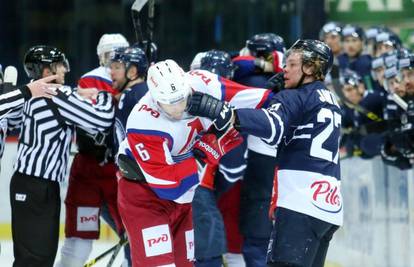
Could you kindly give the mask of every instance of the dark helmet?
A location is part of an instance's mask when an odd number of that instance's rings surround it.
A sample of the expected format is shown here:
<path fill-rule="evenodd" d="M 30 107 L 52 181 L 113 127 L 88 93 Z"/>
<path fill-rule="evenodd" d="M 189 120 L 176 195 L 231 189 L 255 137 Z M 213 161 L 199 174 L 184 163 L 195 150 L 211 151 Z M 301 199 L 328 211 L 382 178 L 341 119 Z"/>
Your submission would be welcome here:
<path fill-rule="evenodd" d="M 70 70 L 69 64 L 66 58 L 64 53 L 54 47 L 42 45 L 38 45 L 31 48 L 29 50 L 25 55 L 24 60 L 24 68 L 26 73 L 29 78 L 38 79 L 42 77 L 42 73 L 44 68 L 49 67 L 53 70 L 53 63 L 63 63 L 68 73 Z"/>
<path fill-rule="evenodd" d="M 329 72 L 332 66 L 333 62 L 333 55 L 331 50 L 328 45 L 321 41 L 317 40 L 307 39 L 303 40 L 299 39 L 288 49 L 286 59 L 292 50 L 302 50 L 302 60 L 303 64 L 312 63 L 319 61 L 321 65 L 319 70 L 316 70 L 316 72 L 318 79 L 322 78 L 320 74 L 324 76 Z"/>
<path fill-rule="evenodd" d="M 207 70 L 211 72 L 226 78 L 230 79 L 234 76 L 235 67 L 231 60 L 231 58 L 229 54 L 223 51 L 215 50 L 211 50 L 206 52 L 205 52 L 204 56 L 201 58 L 200 63 L 200 69 Z"/>
<path fill-rule="evenodd" d="M 391 31 L 385 31 L 380 33 L 376 36 L 375 41 L 376 45 L 381 44 L 386 44 L 395 48 L 395 49 L 399 49 L 402 45 L 401 39 L 400 39 L 398 35 Z"/>
<path fill-rule="evenodd" d="M 111 58 L 111 62 L 120 62 L 125 64 L 126 72 L 127 72 L 131 65 L 135 65 L 137 69 L 140 77 L 145 77 L 148 69 L 149 65 L 147 58 L 144 51 L 139 47 L 137 46 L 132 46 L 130 47 L 123 47 L 115 49 L 113 54 Z"/>
<path fill-rule="evenodd" d="M 360 27 L 356 25 L 347 24 L 342 30 L 342 34 L 343 38 L 350 36 L 358 38 L 362 41 L 366 38 L 365 37 L 364 30 Z"/>
<path fill-rule="evenodd" d="M 322 42 L 325 38 L 326 34 L 341 35 L 342 33 L 342 31 L 343 25 L 337 22 L 328 22 L 322 27 L 319 33 L 319 38 Z"/>
<path fill-rule="evenodd" d="M 150 63 L 156 63 L 158 59 L 158 49 L 157 45 L 153 42 L 150 43 L 149 51 L 147 51 L 148 47 L 147 46 L 148 42 L 149 41 L 145 40 L 141 42 L 143 43 L 136 43 L 133 45 L 131 46 L 140 48 L 146 53 L 147 59 L 148 59 Z"/>
<path fill-rule="evenodd" d="M 265 56 L 275 51 L 280 51 L 278 52 L 284 53 L 286 49 L 285 50 L 285 46 L 284 39 L 280 36 L 276 34 L 272 33 L 260 33 L 262 34 L 257 34 L 255 35 L 250 39 L 246 41 L 246 46 L 249 50 L 253 56 L 257 57 L 261 56 Z"/>
<path fill-rule="evenodd" d="M 340 73 L 340 83 L 343 85 L 350 85 L 354 87 L 357 87 L 362 81 L 362 79 L 360 75 L 353 71 L 349 69 L 347 69 Z"/>
<path fill-rule="evenodd" d="M 398 62 L 398 69 L 414 69 L 414 53 L 410 53 L 412 54 L 406 54 L 403 56 L 401 56 Z"/>
<path fill-rule="evenodd" d="M 368 28 L 367 28 L 364 33 L 367 42 L 371 41 L 375 41 L 377 35 L 383 32 L 389 31 L 388 30 L 386 27 L 382 26 L 372 26 Z"/>

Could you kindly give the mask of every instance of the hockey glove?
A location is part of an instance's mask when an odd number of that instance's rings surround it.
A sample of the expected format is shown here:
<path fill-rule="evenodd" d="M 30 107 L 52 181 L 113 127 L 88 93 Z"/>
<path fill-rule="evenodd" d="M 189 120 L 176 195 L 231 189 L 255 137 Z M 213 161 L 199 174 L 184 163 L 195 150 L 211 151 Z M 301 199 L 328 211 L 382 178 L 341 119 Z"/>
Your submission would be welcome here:
<path fill-rule="evenodd" d="M 275 94 L 276 93 L 284 89 L 284 72 L 279 72 L 270 78 L 266 83 L 265 88 L 272 90 Z"/>
<path fill-rule="evenodd" d="M 218 138 L 214 133 L 208 133 L 202 136 L 194 145 L 193 149 L 193 153 L 196 159 L 200 160 L 212 166 L 217 165 L 220 159 L 224 154 L 233 149 L 242 143 L 243 139 L 241 135 L 233 128 L 229 128 L 225 133 Z"/>
<path fill-rule="evenodd" d="M 212 120 L 214 125 L 217 130 L 222 131 L 227 129 L 230 124 L 234 122 L 234 109 L 227 103 L 223 101 L 219 100 L 214 97 L 210 95 L 199 92 L 194 92 L 188 101 L 187 112 L 191 115 L 195 116 L 206 117 Z"/>

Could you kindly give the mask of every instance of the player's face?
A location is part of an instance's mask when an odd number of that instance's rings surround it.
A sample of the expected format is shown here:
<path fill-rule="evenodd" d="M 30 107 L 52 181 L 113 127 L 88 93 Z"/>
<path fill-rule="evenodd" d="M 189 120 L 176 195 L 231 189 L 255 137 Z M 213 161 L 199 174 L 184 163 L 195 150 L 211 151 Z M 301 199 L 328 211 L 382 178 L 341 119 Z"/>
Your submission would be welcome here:
<path fill-rule="evenodd" d="M 384 67 L 380 67 L 374 70 L 375 76 L 381 86 L 383 86 L 384 79 L 384 75 L 385 69 Z"/>
<path fill-rule="evenodd" d="M 178 120 L 182 119 L 184 113 L 187 105 L 187 98 L 185 98 L 185 99 L 177 103 L 173 104 L 168 104 L 158 103 L 159 105 L 168 116 L 176 120 Z"/>
<path fill-rule="evenodd" d="M 360 92 L 357 87 L 347 84 L 345 85 L 344 85 L 342 89 L 344 94 L 345 98 L 353 104 L 359 104 L 362 98 L 362 96 L 360 93 Z"/>
<path fill-rule="evenodd" d="M 285 88 L 295 88 L 298 84 L 302 76 L 302 56 L 300 52 L 293 52 L 287 57 L 286 61 L 286 65 L 284 68 L 284 80 L 285 78 L 284 84 Z"/>
<path fill-rule="evenodd" d="M 405 87 L 406 90 L 408 95 L 414 95 L 414 69 L 403 69 L 402 72 L 402 82 Z"/>
<path fill-rule="evenodd" d="M 51 71 L 53 72 L 49 74 L 51 75 L 55 74 L 58 75 L 58 78 L 54 81 L 59 84 L 64 84 L 65 82 L 65 75 L 68 71 L 68 69 L 65 65 L 65 64 L 61 62 L 56 62 L 58 63 L 53 63 L 51 66 Z"/>
<path fill-rule="evenodd" d="M 350 57 L 356 57 L 362 50 L 362 42 L 359 38 L 351 36 L 346 36 L 348 37 L 345 37 L 343 45 L 344 47 L 344 52 Z"/>
<path fill-rule="evenodd" d="M 341 43 L 341 38 L 339 34 L 337 34 L 327 33 L 325 36 L 324 41 L 331 49 L 333 54 L 336 55 L 340 53 L 342 48 Z"/>
<path fill-rule="evenodd" d="M 395 78 L 391 78 L 386 81 L 391 91 L 392 92 L 396 93 L 398 96 L 403 97 L 406 95 L 406 90 L 404 85 L 403 87 L 403 85 L 397 77 L 393 77 Z"/>
<path fill-rule="evenodd" d="M 118 90 L 121 90 L 125 84 L 126 82 L 125 71 L 125 66 L 123 63 L 119 62 L 111 62 L 110 65 L 110 74 L 112 82 L 112 87 Z"/>
<path fill-rule="evenodd" d="M 382 55 L 390 51 L 393 51 L 394 50 L 393 46 L 383 43 L 380 43 L 377 47 L 376 55 L 377 57 Z"/>

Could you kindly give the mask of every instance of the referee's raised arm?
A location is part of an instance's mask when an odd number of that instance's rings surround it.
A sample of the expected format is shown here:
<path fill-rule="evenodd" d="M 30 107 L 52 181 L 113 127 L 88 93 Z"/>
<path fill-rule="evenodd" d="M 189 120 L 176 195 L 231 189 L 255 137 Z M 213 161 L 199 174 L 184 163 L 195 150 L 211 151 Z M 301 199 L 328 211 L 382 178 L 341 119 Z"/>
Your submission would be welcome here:
<path fill-rule="evenodd" d="M 99 92 L 96 99 L 96 103 L 94 104 L 90 101 L 86 100 L 73 91 L 68 87 L 62 87 L 57 90 L 56 89 L 57 95 L 51 99 L 57 106 L 59 113 L 67 123 L 80 127 L 90 132 L 103 131 L 112 126 L 114 115 L 114 106 L 112 102 L 112 98 L 110 94 L 106 92 Z"/>

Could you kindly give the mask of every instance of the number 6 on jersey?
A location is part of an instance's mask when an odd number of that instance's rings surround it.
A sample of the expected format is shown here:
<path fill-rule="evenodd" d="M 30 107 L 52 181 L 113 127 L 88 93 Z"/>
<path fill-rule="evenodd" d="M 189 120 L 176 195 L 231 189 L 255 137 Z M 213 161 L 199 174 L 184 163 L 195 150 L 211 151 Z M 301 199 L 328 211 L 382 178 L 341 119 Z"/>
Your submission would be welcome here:
<path fill-rule="evenodd" d="M 138 153 L 142 160 L 142 161 L 146 161 L 150 159 L 150 156 L 147 150 L 145 150 L 144 145 L 143 143 L 138 143 L 135 147 Z"/>

